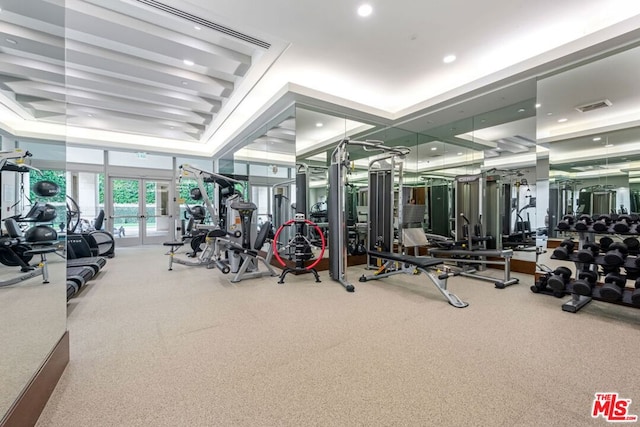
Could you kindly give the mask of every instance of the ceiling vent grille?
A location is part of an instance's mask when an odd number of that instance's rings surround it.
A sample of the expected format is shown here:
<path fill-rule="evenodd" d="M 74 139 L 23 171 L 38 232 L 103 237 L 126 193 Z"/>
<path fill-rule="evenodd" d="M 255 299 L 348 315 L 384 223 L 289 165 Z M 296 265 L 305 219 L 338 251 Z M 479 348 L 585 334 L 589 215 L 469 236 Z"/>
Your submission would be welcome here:
<path fill-rule="evenodd" d="M 575 107 L 575 109 L 581 112 L 587 112 L 592 111 L 598 109 L 609 107 L 612 105 L 611 101 L 607 99 L 604 99 L 599 101 L 579 106 Z"/>
<path fill-rule="evenodd" d="M 199 17 L 164 4 L 154 0 L 136 0 L 138 2 L 192 22 L 198 25 L 209 28 L 227 35 L 244 41 L 268 50 L 272 44 L 239 32 L 224 26 L 204 19 Z"/>

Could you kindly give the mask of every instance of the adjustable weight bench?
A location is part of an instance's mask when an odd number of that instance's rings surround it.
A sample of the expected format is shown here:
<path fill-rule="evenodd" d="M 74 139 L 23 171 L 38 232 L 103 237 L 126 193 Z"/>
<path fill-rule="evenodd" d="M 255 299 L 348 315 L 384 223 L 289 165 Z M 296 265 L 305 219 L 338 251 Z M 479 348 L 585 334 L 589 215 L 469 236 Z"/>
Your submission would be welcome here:
<path fill-rule="evenodd" d="M 379 270 L 372 275 L 367 276 L 362 275 L 359 280 L 361 282 L 380 279 L 397 274 L 406 274 L 415 275 L 416 271 L 425 274 L 453 307 L 460 308 L 468 307 L 468 303 L 461 300 L 454 294 L 447 290 L 447 280 L 449 276 L 457 275 L 457 273 L 446 272 L 436 267 L 444 265 L 444 260 L 430 257 L 418 257 L 387 252 L 367 251 L 368 255 L 372 257 L 381 259 L 385 261 Z"/>

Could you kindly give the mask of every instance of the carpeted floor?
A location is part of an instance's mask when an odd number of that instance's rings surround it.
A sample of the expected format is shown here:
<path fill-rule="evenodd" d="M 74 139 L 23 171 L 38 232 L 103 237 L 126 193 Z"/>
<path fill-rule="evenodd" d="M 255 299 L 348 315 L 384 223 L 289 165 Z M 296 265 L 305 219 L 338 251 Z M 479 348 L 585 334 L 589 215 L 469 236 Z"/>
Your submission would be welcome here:
<path fill-rule="evenodd" d="M 71 361 L 39 421 L 38 426 L 545 426 L 607 425 L 604 420 L 590 417 L 595 392 L 619 392 L 621 398 L 633 399 L 629 413 L 640 414 L 640 310 L 594 301 L 575 315 L 561 311 L 561 299 L 530 293 L 531 276 L 519 275 L 522 283 L 499 291 L 491 283 L 456 277 L 449 280 L 449 289 L 471 305 L 461 309 L 451 307 L 424 276 L 398 276 L 381 281 L 358 283 L 362 268 L 348 270 L 357 290 L 351 295 L 322 271 L 322 283 L 315 283 L 311 275 L 287 276 L 285 285 L 277 285 L 277 278 L 253 279 L 234 284 L 218 271 L 177 265 L 170 273 L 163 247 L 121 248 L 102 274 L 68 304 L 68 325 L 71 341 Z"/>

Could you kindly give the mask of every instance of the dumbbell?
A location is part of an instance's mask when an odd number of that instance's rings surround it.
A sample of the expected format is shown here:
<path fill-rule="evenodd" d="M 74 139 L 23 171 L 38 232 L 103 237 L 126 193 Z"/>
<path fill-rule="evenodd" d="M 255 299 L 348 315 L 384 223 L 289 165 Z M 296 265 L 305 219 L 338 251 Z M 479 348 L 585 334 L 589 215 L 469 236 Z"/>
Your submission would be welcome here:
<path fill-rule="evenodd" d="M 612 220 L 610 215 L 604 214 L 606 215 L 600 215 L 597 220 L 593 223 L 592 227 L 594 231 L 599 232 L 606 232 L 611 224 Z"/>
<path fill-rule="evenodd" d="M 605 276 L 608 274 L 613 273 L 619 275 L 621 274 L 621 268 L 616 266 L 613 266 L 601 265 L 602 272 L 601 275 Z"/>
<path fill-rule="evenodd" d="M 637 253 L 640 248 L 640 242 L 637 238 L 633 237 L 628 237 L 623 240 L 623 242 L 627 247 L 629 252 L 633 252 Z"/>
<path fill-rule="evenodd" d="M 569 282 L 572 273 L 570 269 L 566 267 L 558 267 L 552 272 L 547 281 L 548 286 L 553 289 L 557 293 L 562 293 Z"/>
<path fill-rule="evenodd" d="M 560 230 L 569 230 L 573 224 L 574 222 L 574 217 L 571 215 L 564 215 L 561 221 L 558 223 L 557 228 Z"/>
<path fill-rule="evenodd" d="M 623 291 L 627 280 L 618 274 L 614 273 L 610 273 L 605 276 L 604 285 L 600 289 L 600 297 L 607 301 L 613 302 L 618 301 L 622 299 Z"/>
<path fill-rule="evenodd" d="M 568 259 L 569 256 L 573 251 L 575 247 L 575 242 L 570 239 L 566 239 L 561 242 L 559 247 L 555 248 L 553 252 L 553 257 L 557 259 L 562 259 L 560 260 Z"/>
<path fill-rule="evenodd" d="M 600 239 L 599 244 L 602 251 L 607 251 L 610 245 L 614 242 L 612 238 L 607 236 L 604 236 Z"/>
<path fill-rule="evenodd" d="M 639 277 L 640 277 L 640 268 L 629 267 L 625 266 L 625 271 L 627 279 L 628 280 L 634 280 Z"/>
<path fill-rule="evenodd" d="M 598 273 L 589 269 L 584 271 L 580 271 L 578 275 L 578 279 L 572 283 L 572 288 L 574 293 L 585 296 L 590 296 L 596 284 L 598 277 Z"/>
<path fill-rule="evenodd" d="M 631 299 L 632 303 L 637 306 L 640 306 L 640 278 L 637 278 L 635 282 L 635 289 L 632 294 Z"/>
<path fill-rule="evenodd" d="M 611 244 L 608 248 L 607 252 L 604 256 L 604 261 L 607 266 L 620 266 L 624 265 L 625 260 L 628 253 L 628 249 L 626 245 L 620 242 L 616 242 Z"/>
<path fill-rule="evenodd" d="M 593 263 L 601 248 L 596 244 L 592 242 L 588 242 L 584 244 L 582 249 L 577 252 L 577 257 L 578 261 L 585 263 Z"/>
<path fill-rule="evenodd" d="M 629 215 L 623 214 L 619 215 L 616 222 L 613 226 L 613 230 L 618 233 L 625 233 L 629 232 L 633 223 L 632 219 Z"/>
<path fill-rule="evenodd" d="M 589 227 L 592 223 L 593 221 L 591 216 L 587 214 L 582 214 L 579 218 L 575 223 L 574 228 L 578 231 L 587 231 Z"/>

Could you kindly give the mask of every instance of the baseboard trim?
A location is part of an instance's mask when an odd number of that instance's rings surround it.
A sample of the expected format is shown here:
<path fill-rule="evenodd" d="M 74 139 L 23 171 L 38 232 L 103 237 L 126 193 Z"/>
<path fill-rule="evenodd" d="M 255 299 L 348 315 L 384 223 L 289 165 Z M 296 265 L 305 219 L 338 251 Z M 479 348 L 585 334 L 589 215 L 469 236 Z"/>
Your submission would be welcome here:
<path fill-rule="evenodd" d="M 69 361 L 69 334 L 67 330 L 56 345 L 40 369 L 23 391 L 14 403 L 0 423 L 0 427 L 19 427 L 34 426 L 57 384 Z"/>

